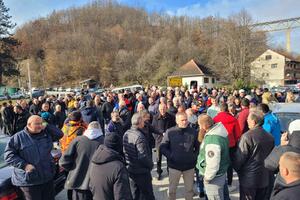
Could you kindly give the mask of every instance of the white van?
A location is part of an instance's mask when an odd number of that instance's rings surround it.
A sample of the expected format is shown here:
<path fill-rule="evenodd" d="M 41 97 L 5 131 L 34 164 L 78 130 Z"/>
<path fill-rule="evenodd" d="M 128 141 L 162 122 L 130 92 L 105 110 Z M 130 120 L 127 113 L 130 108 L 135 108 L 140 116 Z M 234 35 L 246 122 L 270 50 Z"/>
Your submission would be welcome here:
<path fill-rule="evenodd" d="M 112 92 L 117 93 L 122 90 L 122 91 L 129 90 L 132 92 L 143 90 L 143 86 L 141 85 L 131 85 L 133 86 L 120 87 L 113 89 Z"/>

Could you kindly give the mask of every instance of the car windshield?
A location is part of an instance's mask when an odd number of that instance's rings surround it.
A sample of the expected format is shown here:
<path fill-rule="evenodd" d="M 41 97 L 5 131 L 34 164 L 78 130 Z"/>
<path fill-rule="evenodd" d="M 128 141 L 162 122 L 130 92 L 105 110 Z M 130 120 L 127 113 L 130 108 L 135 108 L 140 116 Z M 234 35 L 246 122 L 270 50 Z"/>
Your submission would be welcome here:
<path fill-rule="evenodd" d="M 291 122 L 297 119 L 300 119 L 300 113 L 276 113 L 276 117 L 277 115 L 280 121 L 281 129 L 282 133 L 283 132 L 287 131 L 290 123 Z"/>
<path fill-rule="evenodd" d="M 1 135 L 0 138 L 0 168 L 4 167 L 5 165 L 6 167 L 6 164 L 4 160 L 4 151 L 6 146 L 7 140 L 5 138 L 1 138 Z"/>

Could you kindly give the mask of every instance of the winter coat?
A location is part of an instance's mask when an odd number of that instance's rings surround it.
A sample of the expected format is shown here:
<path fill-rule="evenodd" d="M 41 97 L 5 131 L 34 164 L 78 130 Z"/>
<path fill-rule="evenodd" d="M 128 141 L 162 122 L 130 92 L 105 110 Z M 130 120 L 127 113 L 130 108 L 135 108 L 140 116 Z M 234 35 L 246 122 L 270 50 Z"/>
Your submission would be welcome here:
<path fill-rule="evenodd" d="M 264 122 L 263 127 L 265 131 L 269 133 L 274 137 L 275 145 L 276 146 L 280 145 L 281 132 L 281 128 L 280 123 L 278 117 L 275 116 L 272 112 L 268 112 L 268 113 L 264 115 Z"/>
<path fill-rule="evenodd" d="M 109 132 L 113 132 L 117 133 L 120 137 L 124 137 L 123 136 L 125 132 L 123 127 L 123 123 L 119 121 L 120 122 L 113 122 L 111 119 L 107 127 L 107 131 Z"/>
<path fill-rule="evenodd" d="M 226 129 L 221 123 L 217 123 L 206 133 L 203 141 L 201 144 L 200 151 L 197 162 L 197 167 L 199 170 L 200 174 L 204 176 L 205 180 L 211 181 L 216 177 L 222 176 L 226 173 L 229 166 L 230 165 L 229 148 L 228 134 Z"/>
<path fill-rule="evenodd" d="M 20 186 L 30 186 L 43 184 L 53 179 L 55 172 L 54 164 L 51 152 L 53 146 L 53 142 L 56 141 L 64 135 L 57 127 L 51 125 L 47 125 L 45 129 L 38 134 L 30 134 L 26 128 L 12 136 L 7 144 L 5 151 L 4 158 L 6 162 L 10 165 L 14 167 L 11 180 L 13 185 Z M 27 164 L 31 164 L 36 168 L 30 172 L 25 172 L 25 168 Z"/>
<path fill-rule="evenodd" d="M 147 173 L 151 171 L 153 167 L 153 163 L 151 154 L 149 146 L 146 138 L 142 132 L 136 128 L 132 127 L 130 128 L 132 129 L 127 130 L 124 135 L 123 140 L 123 148 L 128 169 L 129 173 L 138 174 Z"/>
<path fill-rule="evenodd" d="M 235 147 L 241 136 L 241 131 L 237 119 L 227 112 L 221 112 L 213 119 L 215 123 L 221 122 L 224 126 L 226 129 L 228 133 L 229 147 Z"/>
<path fill-rule="evenodd" d="M 97 112 L 95 107 L 87 107 L 81 110 L 81 112 L 83 121 L 88 124 L 93 121 L 98 121 Z"/>
<path fill-rule="evenodd" d="M 275 173 L 277 173 L 279 169 L 279 162 L 280 158 L 285 152 L 289 152 L 289 151 L 293 152 L 300 153 L 300 131 L 294 131 L 293 134 L 289 135 L 289 142 L 288 144 L 283 146 L 279 146 L 275 147 L 265 160 L 264 163 L 265 167 L 274 172 Z"/>
<path fill-rule="evenodd" d="M 199 146 L 198 137 L 196 130 L 190 127 L 184 128 L 180 128 L 177 126 L 170 128 L 166 131 L 163 140 L 160 146 L 160 150 L 163 155 L 167 157 L 167 163 L 168 167 L 181 171 L 185 171 L 191 169 L 195 167 L 199 150 Z"/>
<path fill-rule="evenodd" d="M 211 105 L 207 110 L 207 115 L 211 117 L 212 118 L 213 118 L 219 113 L 220 109 L 218 106 Z"/>
<path fill-rule="evenodd" d="M 131 124 L 131 112 L 126 108 L 128 107 L 124 107 L 120 109 L 119 114 L 120 117 L 123 121 L 123 127 L 125 133 L 129 128 L 130 130 Z"/>
<path fill-rule="evenodd" d="M 40 106 L 35 104 L 32 104 L 29 109 L 30 114 L 33 115 L 38 115 L 38 114 L 40 110 Z"/>
<path fill-rule="evenodd" d="M 153 128 L 159 132 L 161 134 L 153 134 L 153 136 L 155 139 L 155 145 L 158 149 L 163 139 L 163 133 L 165 133 L 167 129 L 172 128 L 170 127 L 176 126 L 175 117 L 172 115 L 168 113 L 165 114 L 165 116 L 163 116 L 159 113 L 153 117 L 152 124 Z"/>
<path fill-rule="evenodd" d="M 105 102 L 102 106 L 102 111 L 103 117 L 105 124 L 108 124 L 111 119 L 111 114 L 113 110 L 114 106 L 113 103 L 107 102 Z"/>
<path fill-rule="evenodd" d="M 125 165 L 125 161 L 121 155 L 117 152 L 101 144 L 93 156 L 91 161 L 89 174 L 90 180 L 89 186 L 95 200 L 101 199 L 106 200 L 132 200 L 132 197 L 129 182 L 129 175 Z"/>
<path fill-rule="evenodd" d="M 238 121 L 240 129 L 242 134 L 248 131 L 249 130 L 247 120 L 249 113 L 249 108 L 243 108 L 238 115 Z"/>
<path fill-rule="evenodd" d="M 273 137 L 262 128 L 258 126 L 248 131 L 241 136 L 238 146 L 234 155 L 232 159 L 232 163 L 234 168 L 238 174 L 239 178 L 240 185 L 249 188 L 263 188 L 268 186 L 269 182 L 269 172 L 264 166 L 264 162 L 265 158 L 269 155 L 272 150 L 274 146 L 274 141 Z"/>
<path fill-rule="evenodd" d="M 59 161 L 59 165 L 65 169 L 65 170 L 69 171 L 67 179 L 65 183 L 65 189 L 70 189 L 89 190 L 89 180 L 88 171 L 90 162 L 93 155 L 95 151 L 96 151 L 100 144 L 103 144 L 104 138 L 105 137 L 101 136 L 96 138 L 89 138 L 84 135 L 83 136 L 79 136 L 74 139 L 69 146 L 62 156 Z"/>
<path fill-rule="evenodd" d="M 300 180 L 293 182 L 289 184 L 286 184 L 283 178 L 279 175 L 278 175 L 275 182 L 271 198 L 270 200 L 294 200 L 299 199 L 300 195 Z"/>
<path fill-rule="evenodd" d="M 26 110 L 25 110 L 20 114 L 15 114 L 14 119 L 13 125 L 14 129 L 14 131 L 12 132 L 16 133 L 24 129 L 25 126 L 26 128 L 28 118 L 30 117 L 30 113 Z"/>
<path fill-rule="evenodd" d="M 55 125 L 59 128 L 61 129 L 63 127 L 65 119 L 66 119 L 66 115 L 65 113 L 61 111 L 62 112 L 56 112 L 54 113 L 55 121 Z"/>

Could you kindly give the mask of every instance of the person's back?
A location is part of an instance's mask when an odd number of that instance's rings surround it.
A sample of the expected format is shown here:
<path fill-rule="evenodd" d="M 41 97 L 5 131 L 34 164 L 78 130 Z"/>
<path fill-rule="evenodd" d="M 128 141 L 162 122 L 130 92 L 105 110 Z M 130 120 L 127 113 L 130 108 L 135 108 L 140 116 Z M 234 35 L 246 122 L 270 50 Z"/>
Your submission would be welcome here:
<path fill-rule="evenodd" d="M 93 156 L 90 166 L 90 170 L 89 174 L 90 178 L 89 186 L 95 200 L 102 199 L 127 200 L 131 200 L 132 198 L 129 183 L 129 176 L 125 164 L 125 159 L 121 156 L 122 150 L 121 137 L 115 133 L 111 133 L 106 135 L 103 146 L 101 144 Z M 97 174 L 97 176 L 94 175 Z"/>
<path fill-rule="evenodd" d="M 65 184 L 65 188 L 70 190 L 71 188 L 73 191 L 73 199 L 76 199 L 77 193 L 79 193 L 90 197 L 91 195 L 89 191 L 89 180 L 88 171 L 91 159 L 95 151 L 96 151 L 100 144 L 103 144 L 104 137 L 101 130 L 100 126 L 98 122 L 91 122 L 86 130 L 83 135 L 75 138 L 70 144 L 67 149 L 62 156 L 59 161 L 60 166 L 64 168 L 67 171 L 69 171 Z"/>

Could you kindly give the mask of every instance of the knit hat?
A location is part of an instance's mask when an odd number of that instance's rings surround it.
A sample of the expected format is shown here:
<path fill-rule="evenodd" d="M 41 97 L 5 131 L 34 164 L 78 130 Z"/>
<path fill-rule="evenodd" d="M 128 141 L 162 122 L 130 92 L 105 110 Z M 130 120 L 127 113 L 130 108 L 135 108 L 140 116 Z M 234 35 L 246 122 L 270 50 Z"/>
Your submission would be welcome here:
<path fill-rule="evenodd" d="M 108 133 L 105 135 L 104 144 L 105 146 L 114 150 L 120 153 L 122 153 L 122 139 L 117 133 L 111 132 L 112 133 Z"/>
<path fill-rule="evenodd" d="M 292 121 L 289 125 L 289 126 L 288 130 L 291 135 L 294 131 L 299 131 L 300 129 L 300 119 L 299 119 Z"/>
<path fill-rule="evenodd" d="M 41 118 L 44 120 L 48 122 L 48 121 L 50 117 L 50 113 L 48 112 L 42 112 L 41 114 Z"/>

